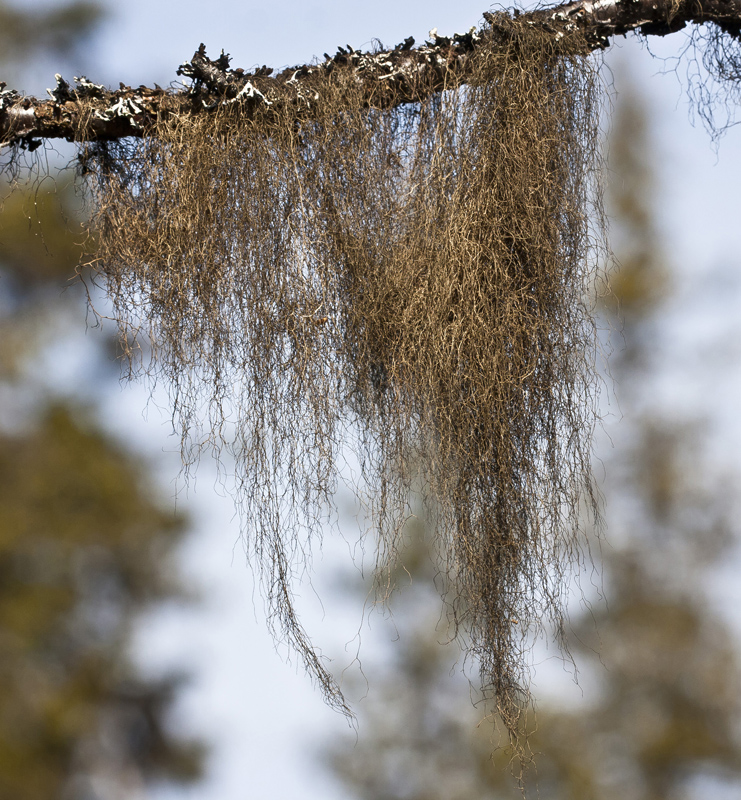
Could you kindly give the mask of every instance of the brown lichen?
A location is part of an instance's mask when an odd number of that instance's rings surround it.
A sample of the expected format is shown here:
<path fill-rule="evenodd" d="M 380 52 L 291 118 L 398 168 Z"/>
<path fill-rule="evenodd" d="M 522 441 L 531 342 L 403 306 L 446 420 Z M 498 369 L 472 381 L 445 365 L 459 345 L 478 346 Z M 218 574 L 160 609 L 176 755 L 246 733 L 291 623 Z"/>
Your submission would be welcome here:
<path fill-rule="evenodd" d="M 96 270 L 111 299 L 130 357 L 141 339 L 151 342 L 151 359 L 142 368 L 169 380 L 186 463 L 193 463 L 205 448 L 234 454 L 245 530 L 277 631 L 299 651 L 332 704 L 348 711 L 339 689 L 311 645 L 294 612 L 290 577 L 304 568 L 308 541 L 320 533 L 336 489 L 343 446 L 354 446 L 363 467 L 357 489 L 369 498 L 379 545 L 379 573 L 382 577 L 397 549 L 412 486 L 420 486 L 434 515 L 447 606 L 509 733 L 516 738 L 529 700 L 524 652 L 531 634 L 548 619 L 560 626 L 565 574 L 576 556 L 583 500 L 595 511 L 590 474 L 591 435 L 595 419 L 594 328 L 585 297 L 597 263 L 601 219 L 596 182 L 599 153 L 599 91 L 587 48 L 505 16 L 482 35 L 466 85 L 431 94 L 420 79 L 418 103 L 373 108 L 350 72 L 321 72 L 312 109 L 278 101 L 241 115 L 238 102 L 218 107 L 211 115 L 170 115 L 148 139 L 90 146 L 83 161 L 95 203 Z"/>

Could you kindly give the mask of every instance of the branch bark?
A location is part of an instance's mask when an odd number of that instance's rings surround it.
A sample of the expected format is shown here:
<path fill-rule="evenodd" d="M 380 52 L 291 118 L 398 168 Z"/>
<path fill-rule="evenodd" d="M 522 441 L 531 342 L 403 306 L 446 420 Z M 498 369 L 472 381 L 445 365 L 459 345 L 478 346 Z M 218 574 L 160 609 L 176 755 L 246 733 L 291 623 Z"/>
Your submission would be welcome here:
<path fill-rule="evenodd" d="M 308 112 L 320 98 L 317 88 L 322 78 L 336 70 L 352 71 L 367 93 L 368 105 L 381 107 L 418 101 L 420 82 L 433 92 L 467 81 L 467 66 L 484 34 L 475 30 L 449 37 L 438 36 L 434 30 L 426 44 L 415 48 L 412 37 L 388 51 L 367 53 L 341 47 L 333 57 L 325 54 L 322 62 L 290 68 L 275 75 L 267 66 L 250 73 L 229 67 L 229 58 L 223 53 L 217 60 L 208 59 L 203 45 L 176 73 L 192 81 L 190 85 L 174 89 L 123 86 L 114 91 L 77 77 L 74 88 L 57 74 L 57 85 L 47 100 L 21 95 L 0 82 L 0 146 L 14 145 L 33 150 L 45 139 L 61 138 L 73 141 L 100 141 L 147 136 L 157 120 L 170 115 L 207 113 L 224 104 L 240 103 L 240 111 L 249 116 L 261 105 L 289 101 Z M 558 39 L 578 30 L 584 34 L 590 50 L 606 49 L 613 37 L 631 32 L 662 36 L 679 30 L 690 24 L 712 24 L 732 37 L 741 38 L 741 0 L 578 0 L 518 15 L 520 19 L 542 27 Z M 485 24 L 495 32 L 503 17 L 484 12 Z"/>

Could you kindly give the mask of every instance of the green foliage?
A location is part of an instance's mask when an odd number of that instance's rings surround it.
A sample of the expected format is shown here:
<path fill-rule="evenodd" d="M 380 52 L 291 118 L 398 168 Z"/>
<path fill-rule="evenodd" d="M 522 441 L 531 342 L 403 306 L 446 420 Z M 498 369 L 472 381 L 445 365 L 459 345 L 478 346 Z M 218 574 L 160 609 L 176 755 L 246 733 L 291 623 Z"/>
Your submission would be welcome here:
<path fill-rule="evenodd" d="M 646 548 L 636 548 L 611 558 L 607 566 L 612 602 L 608 611 L 597 614 L 581 645 L 582 659 L 588 658 L 590 644 L 597 646 L 595 627 L 599 633 L 601 658 L 609 671 L 600 675 L 603 683 L 596 702 L 583 712 L 545 710 L 539 717 L 539 731 L 533 744 L 543 754 L 537 765 L 540 790 L 545 796 L 566 800 L 606 800 L 613 797 L 633 797 L 650 800 L 679 797 L 689 777 L 707 772 L 741 779 L 741 746 L 734 727 L 738 712 L 739 662 L 732 643 L 733 636 L 698 598 L 661 583 L 646 565 Z"/>
<path fill-rule="evenodd" d="M 18 380 L 27 366 L 47 342 L 51 331 L 67 313 L 73 312 L 78 319 L 82 312 L 83 287 L 76 279 L 76 269 L 81 255 L 79 214 L 70 184 L 55 185 L 50 179 L 37 187 L 0 185 L 0 380 Z"/>
<path fill-rule="evenodd" d="M 77 772 L 105 767 L 105 727 L 115 723 L 118 746 L 111 758 L 139 769 L 142 775 L 189 779 L 198 775 L 199 749 L 193 744 L 174 741 L 164 726 L 164 714 L 178 682 L 174 677 L 157 684 L 140 680 L 126 655 L 133 616 L 157 600 L 175 598 L 176 585 L 171 570 L 171 553 L 183 530 L 183 519 L 161 509 L 141 487 L 142 468 L 98 432 L 85 427 L 63 406 L 50 407 L 34 432 L 21 436 L 3 436 L 0 445 L 0 744 L 0 796 L 24 799 L 58 797 Z"/>
<path fill-rule="evenodd" d="M 52 288 L 58 292 L 74 278 L 82 255 L 82 226 L 76 213 L 72 187 L 69 183 L 58 185 L 49 180 L 37 187 L 6 188 L 0 199 L 2 214 L 0 218 L 0 263 L 6 281 L 11 279 L 11 290 L 16 295 L 28 293 L 35 289 Z"/>
<path fill-rule="evenodd" d="M 611 275 L 611 293 L 604 298 L 610 313 L 627 320 L 629 328 L 657 306 L 668 290 L 669 278 L 658 248 L 658 235 L 654 223 L 653 194 L 653 174 L 650 163 L 651 151 L 647 148 L 648 126 L 645 110 L 637 103 L 622 103 L 619 113 L 614 116 L 610 146 L 610 163 L 612 167 L 609 186 L 610 210 L 617 223 L 612 232 L 612 243 L 619 256 L 620 268 Z"/>
<path fill-rule="evenodd" d="M 149 780 L 193 781 L 201 772 L 203 745 L 174 735 L 167 720 L 184 678 L 171 672 L 155 679 L 142 676 L 131 659 L 132 631 L 139 616 L 162 602 L 184 601 L 172 556 L 185 530 L 185 518 L 168 511 L 151 489 L 147 465 L 136 460 L 96 427 L 94 410 L 84 411 L 56 398 L 51 387 L 41 391 L 30 377 L 46 347 L 59 339 L 64 320 L 74 313 L 77 325 L 84 312 L 82 284 L 74 279 L 80 256 L 80 217 L 70 185 L 47 178 L 31 188 L 0 186 L 0 478 L 0 797 L 21 800 L 139 796 Z M 91 31 L 100 9 L 88 3 L 78 3 L 43 12 L 12 11 L 0 3 L 0 63 L 50 52 L 69 56 Z"/>

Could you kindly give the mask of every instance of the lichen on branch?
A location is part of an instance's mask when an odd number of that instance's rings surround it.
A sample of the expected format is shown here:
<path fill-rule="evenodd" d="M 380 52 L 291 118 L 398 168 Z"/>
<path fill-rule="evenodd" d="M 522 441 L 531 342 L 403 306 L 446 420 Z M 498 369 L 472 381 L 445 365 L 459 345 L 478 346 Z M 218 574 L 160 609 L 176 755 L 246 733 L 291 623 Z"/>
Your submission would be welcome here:
<path fill-rule="evenodd" d="M 60 75 L 48 101 L 22 95 L 0 87 L 0 144 L 34 148 L 39 140 L 61 138 L 71 141 L 101 141 L 152 135 L 158 120 L 173 115 L 212 113 L 220 105 L 238 102 L 243 113 L 249 116 L 256 108 L 276 100 L 296 103 L 308 112 L 316 98 L 313 85 L 328 73 L 341 71 L 353 74 L 369 105 L 416 103 L 420 84 L 433 93 L 452 86 L 451 81 L 466 82 L 476 59 L 472 58 L 482 37 L 479 29 L 445 38 L 432 31 L 429 40 L 416 48 L 411 37 L 391 49 L 364 53 L 347 46 L 315 63 L 293 67 L 276 74 L 265 65 L 251 74 L 240 68 L 232 69 L 227 55 L 210 60 L 202 47 L 178 69 L 178 76 L 187 78 L 191 83 L 168 89 L 124 86 L 110 91 L 81 77 L 73 89 Z M 741 0 L 659 0 L 575 0 L 567 3 L 514 14 L 521 22 L 552 37 L 561 48 L 576 31 L 590 50 L 604 49 L 615 36 L 631 33 L 665 36 L 689 25 L 709 26 L 708 64 L 725 79 L 739 80 L 737 47 L 741 26 Z M 488 38 L 507 35 L 507 26 L 498 23 L 507 13 L 483 13 Z"/>
<path fill-rule="evenodd" d="M 274 630 L 300 652 L 331 703 L 347 711 L 339 687 L 313 648 L 294 610 L 292 576 L 304 573 L 312 539 L 320 537 L 342 476 L 343 448 L 354 448 L 362 471 L 356 484 L 378 537 L 378 587 L 385 586 L 416 488 L 434 517 L 446 607 L 507 730 L 516 741 L 529 700 L 525 653 L 532 632 L 549 619 L 559 626 L 565 574 L 574 563 L 584 499 L 595 510 L 590 474 L 590 440 L 595 419 L 594 328 L 585 299 L 600 246 L 598 84 L 588 45 L 577 30 L 558 40 L 542 29 L 504 16 L 471 37 L 477 58 L 447 69 L 443 92 L 434 68 L 384 83 L 372 102 L 354 70 L 322 66 L 302 82 L 307 98 L 272 91 L 256 77 L 240 85 L 196 64 L 190 76 L 202 84 L 194 90 L 227 97 L 212 113 L 160 116 L 150 137 L 88 144 L 81 157 L 92 200 L 96 274 L 109 296 L 132 359 L 139 340 L 151 343 L 152 360 L 141 367 L 168 381 L 188 464 L 204 449 L 232 453 L 250 557 L 259 569 Z M 263 97 L 245 114 L 240 99 L 248 85 Z M 362 65 L 362 56 L 347 51 L 334 59 Z M 393 70 L 382 60 L 363 69 Z"/>
<path fill-rule="evenodd" d="M 443 597 L 454 630 L 480 668 L 483 688 L 522 759 L 524 715 L 530 703 L 526 650 L 547 621 L 561 631 L 566 575 L 578 562 L 586 511 L 598 516 L 590 471 L 591 437 L 596 418 L 595 335 L 587 298 L 605 248 L 599 187 L 600 89 L 593 52 L 629 29 L 663 35 L 689 22 L 712 22 L 720 33 L 711 43 L 719 68 L 737 77 L 738 1 L 661 3 L 581 0 L 524 14 L 485 14 L 485 25 L 461 35 L 364 53 L 345 47 L 322 61 L 273 74 L 266 66 L 252 73 L 231 68 L 226 54 L 210 61 L 203 47 L 178 72 L 191 83 L 176 90 L 122 87 L 113 92 L 80 77 L 73 86 L 60 78 L 46 103 L 4 89 L 0 94 L 1 141 L 32 150 L 42 138 L 58 136 L 78 141 L 80 175 L 92 204 L 90 265 L 112 304 L 132 367 L 168 381 L 185 464 L 194 464 L 204 450 L 232 456 L 247 546 L 260 575 L 273 631 L 299 652 L 331 704 L 350 714 L 339 687 L 299 621 L 294 604 L 294 578 L 305 573 L 313 541 L 321 536 L 339 484 L 345 448 L 354 448 L 361 471 L 354 488 L 364 498 L 378 541 L 378 590 L 385 595 L 413 491 L 420 491 L 435 525 Z"/>

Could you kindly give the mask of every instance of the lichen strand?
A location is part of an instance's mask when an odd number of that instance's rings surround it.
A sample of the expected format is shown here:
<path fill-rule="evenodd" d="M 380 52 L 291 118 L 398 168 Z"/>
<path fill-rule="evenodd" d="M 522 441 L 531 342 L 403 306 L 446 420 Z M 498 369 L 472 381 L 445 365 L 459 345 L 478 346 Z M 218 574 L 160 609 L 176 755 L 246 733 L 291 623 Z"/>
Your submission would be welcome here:
<path fill-rule="evenodd" d="M 481 33 L 475 56 L 466 66 L 468 84 L 432 94 L 423 71 L 414 87 L 419 103 L 372 105 L 351 71 L 317 71 L 312 114 L 279 99 L 241 115 L 239 102 L 221 105 L 209 116 L 170 116 L 144 140 L 90 146 L 82 158 L 96 206 L 92 227 L 97 244 L 96 273 L 108 290 L 128 354 L 133 357 L 139 341 L 151 342 L 151 358 L 141 368 L 169 380 L 186 463 L 191 464 L 205 448 L 234 455 L 245 532 L 276 630 L 300 652 L 331 703 L 348 711 L 341 693 L 303 631 L 294 611 L 291 578 L 304 570 L 311 538 L 320 535 L 337 487 L 344 446 L 354 446 L 363 470 L 355 488 L 368 502 L 379 543 L 379 587 L 397 555 L 412 490 L 420 486 L 436 525 L 446 605 L 506 729 L 517 744 L 529 702 L 526 644 L 546 620 L 561 624 L 564 575 L 577 558 L 582 502 L 595 509 L 590 479 L 590 439 L 595 419 L 594 328 L 584 297 L 597 264 L 601 217 L 597 193 L 599 93 L 593 64 L 574 34 L 558 39 L 535 27 L 504 17 Z"/>

